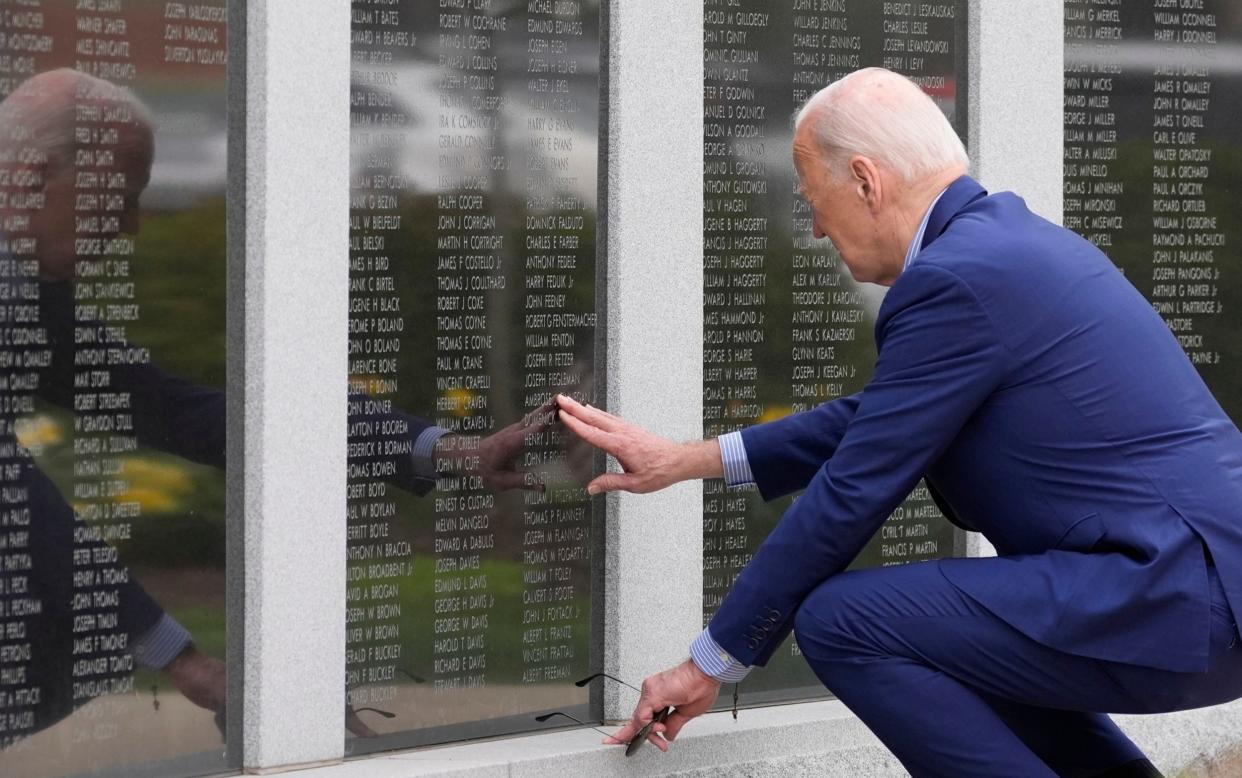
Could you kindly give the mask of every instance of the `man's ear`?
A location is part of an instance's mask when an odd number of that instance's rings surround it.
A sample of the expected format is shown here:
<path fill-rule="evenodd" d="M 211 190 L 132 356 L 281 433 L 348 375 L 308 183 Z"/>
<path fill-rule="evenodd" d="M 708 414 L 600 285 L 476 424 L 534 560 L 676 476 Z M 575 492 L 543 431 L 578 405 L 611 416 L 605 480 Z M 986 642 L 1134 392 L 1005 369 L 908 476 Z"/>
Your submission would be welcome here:
<path fill-rule="evenodd" d="M 883 193 L 881 180 L 878 169 L 872 159 L 859 155 L 854 155 L 849 162 L 849 166 L 851 181 L 858 195 L 869 207 L 874 209 L 880 204 Z"/>

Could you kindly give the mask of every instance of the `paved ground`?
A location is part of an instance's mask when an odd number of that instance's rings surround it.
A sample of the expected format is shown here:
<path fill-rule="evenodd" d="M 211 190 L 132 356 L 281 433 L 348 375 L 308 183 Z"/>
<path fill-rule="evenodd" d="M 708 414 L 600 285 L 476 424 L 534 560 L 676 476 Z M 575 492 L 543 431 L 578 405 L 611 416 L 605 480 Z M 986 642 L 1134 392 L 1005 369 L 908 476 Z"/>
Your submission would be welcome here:
<path fill-rule="evenodd" d="M 1176 778 L 1242 778 L 1242 740 L 1238 743 L 1225 749 L 1213 757 L 1202 757 L 1194 762 L 1178 774 Z"/>

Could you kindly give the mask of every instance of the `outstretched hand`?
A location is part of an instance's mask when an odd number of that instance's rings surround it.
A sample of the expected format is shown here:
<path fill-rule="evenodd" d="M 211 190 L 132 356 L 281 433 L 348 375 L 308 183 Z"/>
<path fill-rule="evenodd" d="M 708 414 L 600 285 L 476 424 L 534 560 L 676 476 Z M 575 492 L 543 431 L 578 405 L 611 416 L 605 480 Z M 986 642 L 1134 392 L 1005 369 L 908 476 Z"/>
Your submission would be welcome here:
<path fill-rule="evenodd" d="M 678 443 L 656 435 L 597 408 L 582 404 L 565 395 L 557 395 L 555 400 L 559 407 L 559 418 L 570 431 L 592 445 L 615 457 L 623 469 L 624 473 L 608 473 L 597 477 L 589 483 L 587 489 L 590 494 L 619 490 L 637 493 L 650 493 L 690 478 L 720 477 L 722 469 L 718 444 L 714 440 L 689 443 Z"/>
<path fill-rule="evenodd" d="M 719 695 L 721 683 L 705 674 L 689 659 L 680 665 L 647 678 L 642 685 L 639 701 L 629 722 L 623 728 L 602 742 L 611 745 L 626 745 L 646 726 L 653 720 L 659 710 L 667 706 L 674 708 L 662 724 L 657 722 L 648 733 L 647 739 L 665 753 L 687 722 L 710 709 Z"/>

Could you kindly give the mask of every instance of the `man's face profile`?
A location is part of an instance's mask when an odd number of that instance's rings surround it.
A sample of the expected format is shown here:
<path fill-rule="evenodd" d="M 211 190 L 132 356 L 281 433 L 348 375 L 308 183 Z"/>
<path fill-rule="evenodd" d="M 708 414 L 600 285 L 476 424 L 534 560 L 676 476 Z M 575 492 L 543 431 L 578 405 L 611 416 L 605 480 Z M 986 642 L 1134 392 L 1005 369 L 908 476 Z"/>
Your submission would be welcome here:
<path fill-rule="evenodd" d="M 139 227 L 139 197 L 148 184 L 153 155 L 153 145 L 150 130 L 139 123 L 125 122 L 105 126 L 105 131 L 115 133 L 116 144 L 75 143 L 72 159 L 63 154 L 51 156 L 44 165 L 42 177 L 43 206 L 31 218 L 30 233 L 37 241 L 41 278 L 60 281 L 72 279 L 77 256 L 76 239 L 84 236 L 107 241 L 121 234 L 135 234 Z M 96 186 L 82 187 L 81 172 L 88 174 Z M 94 162 L 90 166 L 75 164 L 84 161 Z"/>
<path fill-rule="evenodd" d="M 60 281 L 73 280 L 78 257 L 109 254 L 109 244 L 120 234 L 135 234 L 139 226 L 139 198 L 149 181 L 154 149 L 153 130 L 144 107 L 127 92 L 111 84 L 65 69 L 34 75 L 0 103 L 0 155 L 4 161 L 4 190 L 0 205 L 6 239 L 30 244 L 25 253 L 38 262 L 40 279 Z"/>
<path fill-rule="evenodd" d="M 795 135 L 793 157 L 801 194 L 811 208 L 813 236 L 817 239 L 828 238 L 839 253 L 854 279 L 861 282 L 884 282 L 889 262 L 882 262 L 877 253 L 873 215 L 864 188 L 866 182 L 852 175 L 842 180 L 831 172 L 810 130 L 804 125 Z"/>

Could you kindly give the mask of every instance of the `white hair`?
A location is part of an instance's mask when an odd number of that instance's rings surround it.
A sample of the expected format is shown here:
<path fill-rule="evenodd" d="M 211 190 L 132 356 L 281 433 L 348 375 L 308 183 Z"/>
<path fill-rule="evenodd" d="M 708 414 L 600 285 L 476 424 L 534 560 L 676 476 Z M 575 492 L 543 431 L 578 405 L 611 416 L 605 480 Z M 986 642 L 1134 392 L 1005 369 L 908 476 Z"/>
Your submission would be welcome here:
<path fill-rule="evenodd" d="M 149 144 L 149 137 L 155 124 L 151 110 L 128 89 L 99 78 L 67 68 L 36 74 L 19 85 L 0 105 L 0 156 L 7 155 L 12 162 L 13 152 L 35 153 L 51 164 L 66 167 L 74 166 L 75 136 L 78 109 L 83 106 L 127 106 L 128 112 L 119 112 L 120 122 L 138 129 L 145 138 L 140 140 L 123 136 L 122 146 L 136 142 Z"/>
<path fill-rule="evenodd" d="M 908 182 L 952 168 L 969 166 L 969 159 L 961 141 L 936 103 L 912 81 L 884 68 L 866 68 L 852 73 L 818 91 L 799 110 L 795 119 L 795 132 L 807 121 L 831 174 L 840 179 L 846 175 L 846 163 L 851 156 L 860 155 L 884 165 Z"/>

